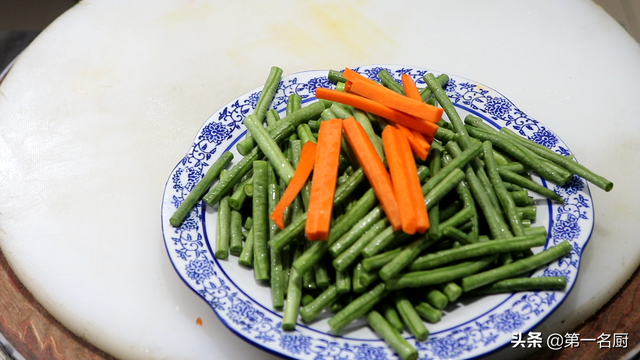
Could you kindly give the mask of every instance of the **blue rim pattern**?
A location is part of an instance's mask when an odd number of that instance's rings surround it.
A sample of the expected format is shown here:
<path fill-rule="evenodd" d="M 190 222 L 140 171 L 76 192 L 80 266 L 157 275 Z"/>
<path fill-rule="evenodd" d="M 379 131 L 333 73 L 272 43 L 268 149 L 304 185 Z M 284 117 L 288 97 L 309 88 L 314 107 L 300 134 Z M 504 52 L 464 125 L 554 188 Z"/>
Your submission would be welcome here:
<path fill-rule="evenodd" d="M 280 356 L 299 359 L 331 360 L 346 359 L 397 359 L 397 355 L 373 334 L 370 339 L 338 337 L 309 325 L 298 324 L 296 331 L 286 332 L 280 329 L 282 315 L 270 308 L 270 303 L 262 303 L 251 297 L 246 290 L 247 285 L 240 286 L 224 268 L 228 265 L 214 258 L 212 246 L 207 234 L 213 226 L 216 212 L 203 206 L 196 207 L 180 228 L 174 228 L 167 222 L 175 210 L 218 156 L 225 151 L 234 151 L 235 143 L 247 132 L 241 122 L 254 108 L 261 90 L 256 89 L 232 101 L 212 115 L 201 128 L 189 152 L 173 170 L 165 186 L 161 218 L 166 249 L 176 271 L 186 284 L 209 304 L 224 324 L 248 342 Z M 550 232 L 545 249 L 562 241 L 570 241 L 573 249 L 569 255 L 536 272 L 531 276 L 567 276 L 569 288 L 564 292 L 520 292 L 498 301 L 489 310 L 442 330 L 434 331 L 426 341 L 419 342 L 407 335 L 408 340 L 420 351 L 420 359 L 457 359 L 478 357 L 497 350 L 511 341 L 512 332 L 526 332 L 542 322 L 566 297 L 576 281 L 582 250 L 590 238 L 594 221 L 594 212 L 589 189 L 585 181 L 576 176 L 568 184 L 557 186 L 538 179 L 544 185 L 551 188 L 565 200 L 564 205 L 539 200 L 538 213 L 548 212 L 548 221 L 545 225 Z M 520 110 L 508 99 L 493 89 L 464 78 L 451 75 L 445 91 L 461 113 L 470 113 L 481 118 L 497 128 L 506 127 L 563 155 L 571 155 L 570 151 L 558 136 Z M 293 93 L 299 94 L 305 103 L 314 101 L 315 89 L 319 87 L 334 87 L 326 78 L 326 71 L 308 71 L 283 77 L 272 108 L 284 112 L 287 97 Z M 423 76 L 432 70 L 388 65 L 353 68 L 359 72 L 375 80 L 380 69 L 387 69 L 398 81 L 403 73 L 410 75 L 419 86 L 424 86 Z M 444 317 L 455 317 L 454 311 Z"/>

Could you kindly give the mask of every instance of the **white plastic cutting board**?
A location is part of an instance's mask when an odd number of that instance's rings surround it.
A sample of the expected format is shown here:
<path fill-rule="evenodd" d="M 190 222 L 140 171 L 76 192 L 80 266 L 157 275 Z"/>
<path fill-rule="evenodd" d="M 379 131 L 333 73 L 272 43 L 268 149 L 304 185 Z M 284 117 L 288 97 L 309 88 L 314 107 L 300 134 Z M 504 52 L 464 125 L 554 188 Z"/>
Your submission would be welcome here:
<path fill-rule="evenodd" d="M 564 333 L 579 324 L 616 293 L 640 262 L 640 203 L 638 159 L 640 148 L 640 46 L 600 8 L 587 0 L 542 1 L 411 1 L 398 2 L 372 1 L 261 1 L 139 0 L 113 1 L 83 0 L 46 29 L 21 56 L 0 89 L 0 245 L 15 272 L 40 303 L 67 327 L 105 351 L 124 359 L 186 359 L 271 358 L 233 335 L 217 319 L 210 308 L 178 279 L 166 254 L 160 227 L 161 196 L 168 174 L 186 152 L 203 121 L 224 103 L 262 84 L 272 64 L 289 72 L 379 63 L 404 64 L 444 71 L 481 82 L 503 93 L 530 116 L 544 123 L 563 138 L 582 163 L 611 179 L 616 185 L 609 194 L 591 186 L 597 224 L 585 253 L 578 283 L 564 304 L 541 326 L 542 331 Z"/>

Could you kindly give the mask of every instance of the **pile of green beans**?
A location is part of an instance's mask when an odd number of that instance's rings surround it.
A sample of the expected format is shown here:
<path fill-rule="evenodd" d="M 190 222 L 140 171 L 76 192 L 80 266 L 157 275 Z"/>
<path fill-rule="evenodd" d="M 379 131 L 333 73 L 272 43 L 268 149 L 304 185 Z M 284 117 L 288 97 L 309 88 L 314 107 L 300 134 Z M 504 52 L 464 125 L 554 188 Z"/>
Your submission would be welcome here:
<path fill-rule="evenodd" d="M 238 151 L 245 156 L 229 169 L 225 169 L 231 161 L 230 153 L 224 153 L 171 219 L 171 225 L 179 226 L 199 199 L 219 208 L 215 256 L 222 260 L 236 255 L 240 265 L 253 270 L 256 281 L 270 284 L 274 309 L 283 311 L 283 330 L 294 330 L 297 322 L 313 323 L 324 313 L 334 313 L 327 322 L 336 336 L 357 318 L 364 317 L 370 326 L 404 359 L 417 359 L 418 353 L 401 334 L 406 330 L 420 342 L 430 335 L 426 324 L 439 321 L 445 308 L 462 296 L 533 290 L 563 291 L 566 285 L 566 278 L 530 278 L 521 276 L 567 255 L 572 250 L 569 242 L 562 242 L 536 254 L 531 250 L 547 244 L 547 230 L 535 225 L 536 208 L 528 192 L 535 192 L 557 203 L 564 202 L 558 194 L 529 180 L 528 170 L 560 185 L 577 173 L 609 192 L 613 184 L 567 158 L 563 157 L 505 130 L 497 131 L 473 116 L 461 119 L 443 89 L 449 76 L 424 75 L 427 86 L 420 91 L 424 101 L 442 106 L 450 122 L 442 120 L 427 161 L 416 161 L 431 226 L 427 233 L 411 235 L 393 230 L 348 143 L 343 140 L 338 182 L 334 202 L 333 220 L 328 241 L 308 241 L 304 234 L 311 179 L 285 213 L 285 228 L 280 230 L 269 217 L 296 169 L 303 144 L 309 141 L 316 142 L 319 123 L 334 118 L 354 117 L 363 127 L 383 160 L 384 154 L 380 135 L 387 123 L 384 119 L 340 104 L 321 101 L 302 107 L 298 94 L 290 95 L 284 118 L 270 108 L 283 70 L 273 67 L 254 111 L 244 122 L 249 131 L 247 138 L 238 144 Z M 402 93 L 402 87 L 385 69 L 379 74 L 383 86 Z M 341 89 L 346 81 L 339 71 L 331 70 L 327 77 Z"/>

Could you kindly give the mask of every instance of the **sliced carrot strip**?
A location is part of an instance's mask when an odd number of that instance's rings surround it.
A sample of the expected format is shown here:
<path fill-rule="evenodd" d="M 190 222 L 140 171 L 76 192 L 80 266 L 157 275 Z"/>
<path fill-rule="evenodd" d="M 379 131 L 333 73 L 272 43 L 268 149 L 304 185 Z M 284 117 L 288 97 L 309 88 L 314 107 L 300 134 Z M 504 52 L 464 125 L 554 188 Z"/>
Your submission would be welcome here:
<path fill-rule="evenodd" d="M 422 98 L 418 89 L 415 83 L 411 77 L 407 74 L 402 74 L 402 82 L 404 91 L 406 96 L 414 100 L 418 101 L 423 102 Z"/>
<path fill-rule="evenodd" d="M 410 186 L 409 187 L 411 200 L 413 204 L 412 209 L 415 209 L 416 219 L 416 232 L 420 233 L 424 233 L 430 226 L 427 210 L 424 200 L 424 196 L 421 189 L 420 180 L 417 174 L 417 168 L 414 160 L 412 157 L 411 151 L 408 140 L 406 138 L 401 132 L 396 132 L 396 135 L 404 164 L 405 164 Z"/>
<path fill-rule="evenodd" d="M 345 135 L 358 160 L 378 199 L 394 230 L 397 231 L 402 228 L 402 224 L 399 207 L 395 197 L 393 187 L 390 176 L 366 133 L 360 124 L 352 117 L 343 120 L 343 126 Z"/>
<path fill-rule="evenodd" d="M 278 203 L 270 215 L 270 217 L 281 230 L 285 228 L 284 219 L 284 213 L 286 209 L 294 200 L 305 184 L 314 167 L 316 154 L 316 144 L 310 141 L 308 141 L 303 145 L 298 166 L 295 171 L 294 175 L 291 179 Z"/>
<path fill-rule="evenodd" d="M 417 101 L 423 101 L 419 91 L 415 83 L 411 77 L 407 74 L 402 74 L 402 79 L 403 87 L 406 96 L 413 99 Z M 406 132 L 402 131 L 407 137 L 412 149 L 419 144 L 423 144 L 427 153 L 433 140 L 433 136 L 434 135 L 430 136 L 430 140 L 424 138 L 421 133 L 412 130 L 412 132 L 417 141 L 415 145 L 413 140 Z"/>
<path fill-rule="evenodd" d="M 328 238 L 331 221 L 334 197 L 336 187 L 339 163 L 339 157 L 341 148 L 342 130 L 342 119 L 333 119 L 321 123 L 317 141 L 314 172 L 312 177 L 311 190 L 305 228 L 306 235 L 309 240 L 327 240 Z"/>
<path fill-rule="evenodd" d="M 379 84 L 372 80 L 348 68 L 344 68 L 346 69 L 343 72 L 343 77 L 350 81 L 355 81 L 359 80 L 371 82 L 373 84 Z"/>
<path fill-rule="evenodd" d="M 428 155 L 431 146 L 422 133 L 391 121 L 387 120 L 390 125 L 402 131 L 404 135 L 408 138 L 411 148 L 414 154 L 419 158 L 424 161 Z"/>
<path fill-rule="evenodd" d="M 358 95 L 325 88 L 316 88 L 315 98 L 333 101 L 352 106 L 364 111 L 377 115 L 394 122 L 415 130 L 433 139 L 438 128 L 436 124 L 424 121 L 420 119 Z"/>
<path fill-rule="evenodd" d="M 399 146 L 397 133 L 399 130 L 391 126 L 387 126 L 382 133 L 382 138 L 394 192 L 399 208 L 402 226 L 402 230 L 406 233 L 411 235 L 415 234 L 417 225 L 415 206 L 412 201 L 411 192 L 410 193 L 411 186 L 408 172 L 404 156 Z"/>
<path fill-rule="evenodd" d="M 411 149 L 416 156 L 420 159 L 424 161 L 427 157 L 430 149 L 430 145 L 422 135 L 422 134 L 416 131 L 399 124 L 395 124 L 396 126 L 404 135 L 408 139 Z"/>
<path fill-rule="evenodd" d="M 395 92 L 379 84 L 373 84 L 369 82 L 360 80 L 352 81 L 349 91 L 350 92 L 378 102 L 391 108 L 425 120 L 434 123 L 440 121 L 444 110 L 441 108 L 430 105 L 421 101 L 417 101 L 401 94 Z"/>

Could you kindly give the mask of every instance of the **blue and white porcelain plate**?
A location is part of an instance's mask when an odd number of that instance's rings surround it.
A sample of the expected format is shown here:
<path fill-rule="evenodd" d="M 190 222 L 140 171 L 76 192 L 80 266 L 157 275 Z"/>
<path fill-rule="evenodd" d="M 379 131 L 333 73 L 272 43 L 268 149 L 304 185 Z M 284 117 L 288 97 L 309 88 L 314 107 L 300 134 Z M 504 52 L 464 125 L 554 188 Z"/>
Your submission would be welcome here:
<path fill-rule="evenodd" d="M 370 360 L 396 359 L 397 355 L 361 321 L 351 325 L 342 337 L 331 334 L 326 317 L 310 325 L 299 322 L 295 331 L 288 332 L 281 329 L 282 313 L 272 308 L 269 288 L 256 283 L 251 270 L 241 267 L 233 255 L 227 261 L 214 258 L 216 207 L 208 207 L 202 203 L 193 210 L 181 227 L 175 228 L 169 224 L 169 218 L 213 162 L 226 150 L 234 153 L 234 164 L 242 157 L 235 151 L 235 145 L 247 132 L 241 121 L 254 110 L 261 87 L 235 99 L 213 114 L 200 129 L 190 150 L 173 170 L 166 184 L 162 206 L 162 226 L 167 252 L 178 274 L 188 286 L 206 301 L 230 330 L 254 345 L 285 358 L 323 360 L 355 359 Z M 553 203 L 533 194 L 537 208 L 536 225 L 543 225 L 550 231 L 545 249 L 563 241 L 569 241 L 573 248 L 569 255 L 532 273 L 532 277 L 551 276 L 567 276 L 568 284 L 566 291 L 523 292 L 488 296 L 478 299 L 464 299 L 448 306 L 441 321 L 436 324 L 426 324 L 431 334 L 427 341 L 417 342 L 408 332 L 403 334 L 419 351 L 421 359 L 459 359 L 483 356 L 509 344 L 514 333 L 525 333 L 546 319 L 564 300 L 576 281 L 582 252 L 590 237 L 594 222 L 593 204 L 586 181 L 578 177 L 561 187 L 533 176 L 535 180 L 558 193 L 565 201 L 564 205 Z M 471 113 L 497 128 L 506 127 L 563 155 L 571 155 L 570 149 L 552 131 L 520 110 L 502 94 L 488 87 L 468 79 L 451 75 L 446 91 L 462 118 Z M 289 94 L 300 94 L 304 105 L 316 101 L 314 94 L 317 87 L 335 87 L 326 79 L 327 71 L 307 71 L 283 77 L 272 107 L 283 114 Z M 374 80 L 381 69 L 386 69 L 398 80 L 405 73 L 413 77 L 418 86 L 425 86 L 423 76 L 430 70 L 408 67 L 385 65 L 353 68 Z M 542 246 L 533 252 L 543 251 Z M 436 76 L 442 72 L 434 71 Z"/>

